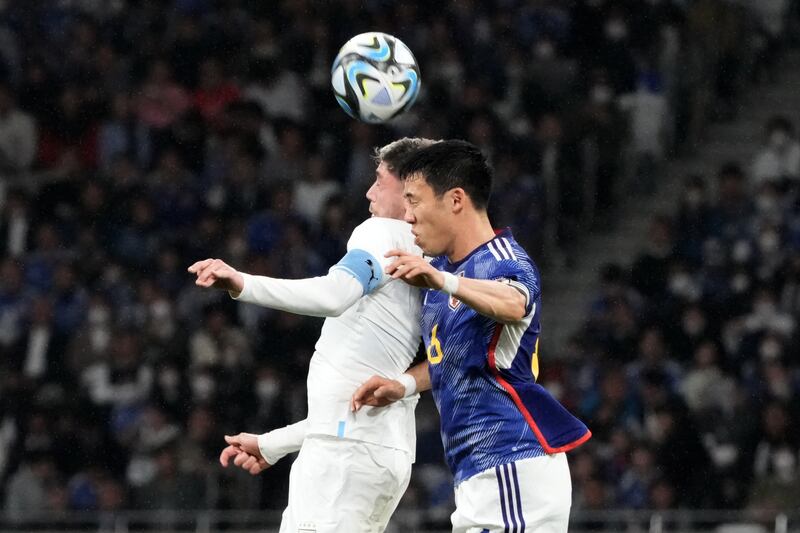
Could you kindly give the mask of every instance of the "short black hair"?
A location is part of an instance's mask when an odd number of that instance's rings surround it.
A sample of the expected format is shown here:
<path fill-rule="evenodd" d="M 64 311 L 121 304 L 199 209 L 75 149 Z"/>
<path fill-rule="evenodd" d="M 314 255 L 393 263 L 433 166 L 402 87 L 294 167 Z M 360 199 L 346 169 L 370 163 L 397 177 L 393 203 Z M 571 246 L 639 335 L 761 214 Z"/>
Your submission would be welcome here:
<path fill-rule="evenodd" d="M 437 141 L 424 138 L 413 138 L 405 137 L 381 147 L 375 148 L 372 156 L 377 166 L 383 162 L 391 173 L 397 174 L 399 169 L 416 150 L 429 146 Z"/>
<path fill-rule="evenodd" d="M 415 174 L 421 174 L 432 188 L 438 198 L 449 190 L 459 187 L 465 191 L 477 209 L 483 210 L 487 208 L 491 195 L 493 172 L 486 158 L 477 146 L 462 140 L 441 141 L 419 150 L 400 167 L 398 174 L 401 179 L 406 179 Z"/>

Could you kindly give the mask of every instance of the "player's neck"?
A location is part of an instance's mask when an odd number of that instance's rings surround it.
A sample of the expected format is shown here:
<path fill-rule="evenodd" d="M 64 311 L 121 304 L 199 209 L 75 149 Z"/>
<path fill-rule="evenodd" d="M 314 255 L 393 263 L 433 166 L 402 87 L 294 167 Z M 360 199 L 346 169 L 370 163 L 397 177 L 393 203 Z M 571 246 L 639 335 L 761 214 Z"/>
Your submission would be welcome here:
<path fill-rule="evenodd" d="M 451 263 L 455 263 L 461 261 L 477 248 L 494 238 L 495 233 L 486 213 L 484 212 L 472 215 L 463 217 L 463 220 L 459 220 L 452 246 L 450 252 L 446 255 Z"/>

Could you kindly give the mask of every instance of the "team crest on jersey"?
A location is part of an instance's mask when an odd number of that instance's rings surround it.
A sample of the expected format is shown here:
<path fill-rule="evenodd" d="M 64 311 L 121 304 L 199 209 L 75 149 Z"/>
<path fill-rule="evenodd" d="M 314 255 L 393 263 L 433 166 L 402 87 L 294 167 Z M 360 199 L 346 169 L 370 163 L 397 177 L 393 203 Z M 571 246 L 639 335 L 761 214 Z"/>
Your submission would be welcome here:
<path fill-rule="evenodd" d="M 451 310 L 455 310 L 463 303 L 454 296 L 450 296 L 448 303 L 449 306 Z M 464 272 L 462 271 L 455 274 L 460 277 L 464 277 Z"/>

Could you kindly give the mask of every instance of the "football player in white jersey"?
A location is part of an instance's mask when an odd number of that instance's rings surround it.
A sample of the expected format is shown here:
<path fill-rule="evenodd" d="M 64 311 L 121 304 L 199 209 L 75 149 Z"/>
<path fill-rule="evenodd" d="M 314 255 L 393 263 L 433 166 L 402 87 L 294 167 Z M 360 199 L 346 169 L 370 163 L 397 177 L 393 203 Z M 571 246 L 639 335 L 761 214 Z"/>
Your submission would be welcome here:
<path fill-rule="evenodd" d="M 415 451 L 414 409 L 418 398 L 414 393 L 393 404 L 352 413 L 349 402 L 353 391 L 374 373 L 391 379 L 403 375 L 411 364 L 420 342 L 420 291 L 384 273 L 390 260 L 384 256 L 391 249 L 405 249 L 421 255 L 404 215 L 403 184 L 395 173 L 406 157 L 433 141 L 407 138 L 392 143 L 376 151 L 376 179 L 367 193 L 372 217 L 356 227 L 347 243 L 347 254 L 322 277 L 297 280 L 278 279 L 241 273 L 219 259 L 200 260 L 187 269 L 196 275 L 196 285 L 226 290 L 237 300 L 304 315 L 327 317 L 310 363 L 308 378 L 308 412 L 306 420 L 259 436 L 247 433 L 226 437 L 228 445 L 219 458 L 224 467 L 231 461 L 255 475 L 294 450 L 300 452 L 291 469 L 288 506 L 283 514 L 280 533 L 311 532 L 371 533 L 383 531 L 407 486 Z M 414 378 L 404 374 L 409 393 L 415 388 Z"/>

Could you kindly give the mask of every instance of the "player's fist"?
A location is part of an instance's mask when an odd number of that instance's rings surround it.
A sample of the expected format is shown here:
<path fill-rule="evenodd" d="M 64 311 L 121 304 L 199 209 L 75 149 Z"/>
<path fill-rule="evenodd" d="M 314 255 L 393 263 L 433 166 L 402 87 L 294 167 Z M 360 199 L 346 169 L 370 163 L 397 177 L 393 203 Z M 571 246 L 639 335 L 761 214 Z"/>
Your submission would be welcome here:
<path fill-rule="evenodd" d="M 224 437 L 228 445 L 220 454 L 220 462 L 223 467 L 227 467 L 233 459 L 233 465 L 238 466 L 254 475 L 259 473 L 271 466 L 262 456 L 258 447 L 257 435 L 246 433 L 241 433 L 234 436 L 226 436 Z"/>
<path fill-rule="evenodd" d="M 351 399 L 351 410 L 355 412 L 359 410 L 363 405 L 374 406 L 384 406 L 403 398 L 405 394 L 405 387 L 401 382 L 378 376 L 372 376 L 356 390 Z"/>
<path fill-rule="evenodd" d="M 221 260 L 209 258 L 205 260 L 199 261 L 188 267 L 188 272 L 192 273 L 196 275 L 195 283 L 199 286 L 209 288 L 211 287 L 228 291 L 237 295 L 243 290 L 244 284 L 243 276 L 236 270 Z"/>
<path fill-rule="evenodd" d="M 234 446 L 228 446 L 220 453 L 220 462 L 225 468 L 229 465 L 232 459 L 234 464 L 249 472 L 250 474 L 255 475 L 272 466 L 264 460 L 252 456 L 242 451 L 238 448 Z"/>
<path fill-rule="evenodd" d="M 239 433 L 238 435 L 230 436 L 226 435 L 224 438 L 228 445 L 234 446 L 250 455 L 258 458 L 262 458 L 260 450 L 258 446 L 258 436 L 250 433 Z"/>

